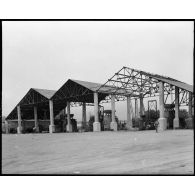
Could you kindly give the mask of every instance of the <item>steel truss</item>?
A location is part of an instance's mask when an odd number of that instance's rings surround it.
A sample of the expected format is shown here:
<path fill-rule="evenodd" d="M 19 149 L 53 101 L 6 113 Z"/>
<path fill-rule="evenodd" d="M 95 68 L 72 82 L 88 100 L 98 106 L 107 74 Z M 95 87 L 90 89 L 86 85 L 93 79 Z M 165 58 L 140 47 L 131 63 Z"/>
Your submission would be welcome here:
<path fill-rule="evenodd" d="M 131 96 L 131 99 L 139 98 L 142 96 L 143 98 L 159 96 L 159 88 L 158 84 L 160 80 L 160 79 L 159 75 L 154 74 L 147 72 L 134 69 L 128 67 L 124 67 L 121 69 L 116 73 L 105 83 L 96 91 L 100 91 L 107 86 L 109 86 L 108 90 L 104 92 L 115 95 L 115 101 L 124 101 L 126 100 L 126 96 Z M 168 83 L 164 83 L 164 87 L 165 103 L 167 102 L 169 96 L 170 98 L 171 96 L 171 102 L 174 103 L 175 101 L 175 86 L 171 85 Z M 180 89 L 180 97 L 182 97 L 180 103 L 180 105 L 188 105 L 189 99 L 189 94 L 186 90 Z M 110 102 L 112 96 L 108 95 L 105 100 L 101 101 L 101 103 Z M 167 79 L 171 79 L 172 78 L 166 77 Z"/>
<path fill-rule="evenodd" d="M 70 102 L 70 106 L 73 107 L 78 107 L 83 105 L 83 102 Z M 92 103 L 85 103 L 87 107 L 88 106 L 94 106 L 94 104 Z"/>
<path fill-rule="evenodd" d="M 82 97 L 93 94 L 90 90 L 82 86 L 79 86 L 78 84 L 71 81 L 69 81 L 66 85 L 62 86 L 63 87 L 59 90 L 58 91 L 55 95 L 54 100 L 65 99 L 69 99 L 74 98 L 74 100 L 79 102 L 80 97 Z"/>
<path fill-rule="evenodd" d="M 31 105 L 36 104 L 46 102 L 49 100 L 43 96 L 33 89 L 30 89 L 27 93 L 22 99 L 19 103 L 18 106 L 19 104 L 22 105 L 28 105 L 33 104 Z"/>
<path fill-rule="evenodd" d="M 149 74 L 147 74 L 144 72 L 133 69 L 126 67 L 124 67 L 120 70 L 104 84 L 97 90 L 99 90 L 103 87 L 107 85 L 113 87 L 113 90 L 109 91 L 112 93 L 110 94 L 120 95 L 118 94 L 122 95 L 126 96 L 129 95 L 132 97 L 139 97 L 141 93 L 144 97 L 148 96 L 151 96 L 156 93 L 158 92 L 158 82 L 157 80 L 152 78 Z M 124 93 L 123 94 L 121 93 L 121 89 L 122 89 Z"/>

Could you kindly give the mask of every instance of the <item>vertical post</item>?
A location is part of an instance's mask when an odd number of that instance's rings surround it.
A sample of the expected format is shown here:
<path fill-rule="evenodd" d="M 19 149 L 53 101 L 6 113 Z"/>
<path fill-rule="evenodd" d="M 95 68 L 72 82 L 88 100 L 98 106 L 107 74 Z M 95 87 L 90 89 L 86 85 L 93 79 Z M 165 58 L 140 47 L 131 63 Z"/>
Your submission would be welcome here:
<path fill-rule="evenodd" d="M 179 88 L 175 86 L 175 117 L 173 123 L 174 121 L 174 129 L 178 129 L 179 127 Z"/>
<path fill-rule="evenodd" d="M 138 116 L 139 111 L 138 113 L 138 101 L 136 97 L 135 99 L 135 126 L 137 129 L 138 125 L 138 120 L 136 119 L 140 118 Z"/>
<path fill-rule="evenodd" d="M 137 117 L 137 99 L 135 97 L 135 120 Z"/>
<path fill-rule="evenodd" d="M 143 95 L 141 93 L 140 98 L 140 116 L 141 118 L 144 114 L 144 108 L 143 99 Z"/>
<path fill-rule="evenodd" d="M 82 107 L 82 128 L 86 130 L 86 104 L 87 103 L 83 102 Z"/>
<path fill-rule="evenodd" d="M 70 103 L 68 100 L 67 105 L 67 129 L 66 127 L 67 131 L 68 132 L 72 132 L 72 127 L 70 113 Z"/>
<path fill-rule="evenodd" d="M 93 124 L 93 131 L 101 131 L 101 129 L 99 119 L 99 115 L 98 100 L 98 93 L 96 92 L 94 92 L 94 120 L 95 120 Z"/>
<path fill-rule="evenodd" d="M 165 130 L 167 127 L 167 122 L 165 117 L 164 108 L 164 84 L 163 82 L 159 82 L 159 102 L 160 118 L 158 119 L 159 125 L 157 131 L 159 132 Z"/>
<path fill-rule="evenodd" d="M 189 106 L 188 104 L 189 108 L 189 118 L 192 118 L 192 94 L 193 93 L 189 92 Z"/>
<path fill-rule="evenodd" d="M 21 108 L 19 104 L 17 107 L 18 123 L 17 132 L 19 135 L 22 131 L 22 126 L 21 113 Z"/>
<path fill-rule="evenodd" d="M 111 104 L 112 116 L 112 120 L 110 124 L 110 129 L 115 130 L 113 131 L 117 131 L 117 124 L 115 118 L 115 96 L 113 95 L 111 95 Z"/>
<path fill-rule="evenodd" d="M 66 106 L 64 109 L 64 117 L 66 114 Z"/>
<path fill-rule="evenodd" d="M 189 113 L 188 111 L 189 117 L 184 121 L 186 121 L 186 125 L 188 129 L 193 129 L 194 127 L 194 123 L 192 113 L 192 94 L 193 93 L 189 92 L 189 104 L 188 102 L 189 109 Z"/>
<path fill-rule="evenodd" d="M 130 102 L 131 104 L 130 96 L 127 96 L 127 122 L 126 126 L 128 130 L 131 130 L 132 128 L 132 122 L 131 111 Z"/>
<path fill-rule="evenodd" d="M 141 92 L 140 97 L 140 111 L 139 115 L 140 115 L 139 125 L 139 129 L 142 130 L 144 128 L 143 123 L 144 107 L 143 100 L 143 95 Z"/>
<path fill-rule="evenodd" d="M 35 123 L 35 127 L 34 127 L 36 132 L 39 132 L 38 119 L 37 108 L 38 107 L 34 106 L 34 117 Z"/>
<path fill-rule="evenodd" d="M 54 118 L 53 107 L 53 100 L 49 100 L 50 115 L 50 122 L 49 129 L 49 133 L 51 133 L 55 132 Z"/>
<path fill-rule="evenodd" d="M 63 112 L 64 116 L 64 117 L 63 120 L 64 118 L 63 123 L 63 132 L 66 132 L 66 125 L 67 127 L 66 118 L 66 106 L 63 110 L 64 114 Z"/>
<path fill-rule="evenodd" d="M 9 124 L 7 120 L 5 120 L 5 126 L 6 134 L 9 134 Z"/>

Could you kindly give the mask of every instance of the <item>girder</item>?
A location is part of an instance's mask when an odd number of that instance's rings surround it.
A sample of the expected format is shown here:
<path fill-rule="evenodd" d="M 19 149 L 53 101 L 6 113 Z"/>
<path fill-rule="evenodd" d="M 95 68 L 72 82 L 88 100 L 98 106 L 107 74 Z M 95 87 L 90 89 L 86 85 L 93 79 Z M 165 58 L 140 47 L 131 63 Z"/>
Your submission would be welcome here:
<path fill-rule="evenodd" d="M 165 98 L 165 103 L 170 95 L 174 94 L 174 85 L 170 84 L 172 82 L 178 82 L 183 83 L 179 81 L 171 78 L 170 77 L 162 76 L 143 71 L 142 71 L 127 67 L 124 67 L 121 69 L 116 73 L 96 91 L 100 91 L 103 87 L 107 85 L 111 87 L 115 90 L 109 90 L 104 92 L 106 92 L 112 94 L 124 96 L 130 95 L 133 97 L 140 97 L 141 93 L 145 97 L 151 97 L 158 96 L 159 90 L 158 84 L 161 79 L 165 79 L 161 82 L 164 82 L 164 93 L 166 97 Z M 188 90 L 180 89 L 181 93 L 186 95 L 182 95 L 182 100 L 181 98 L 180 104 L 187 104 L 188 100 L 187 98 L 188 94 Z M 170 81 L 170 83 L 166 82 L 163 81 L 166 79 Z M 106 98 L 106 102 L 110 100 L 110 98 Z M 126 98 L 119 98 L 120 100 L 124 100 Z"/>

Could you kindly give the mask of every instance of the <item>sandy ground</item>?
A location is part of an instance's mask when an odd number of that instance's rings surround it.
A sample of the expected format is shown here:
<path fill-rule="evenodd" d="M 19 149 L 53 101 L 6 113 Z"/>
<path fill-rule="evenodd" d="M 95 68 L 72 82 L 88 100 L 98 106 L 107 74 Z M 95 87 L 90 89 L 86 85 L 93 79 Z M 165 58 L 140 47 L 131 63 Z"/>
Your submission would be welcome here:
<path fill-rule="evenodd" d="M 2 135 L 2 170 L 3 174 L 194 174 L 194 139 L 193 130 L 171 130 L 160 133 L 153 131 L 128 132 L 124 131 L 118 132 L 97 132 L 75 133 L 41 134 Z"/>

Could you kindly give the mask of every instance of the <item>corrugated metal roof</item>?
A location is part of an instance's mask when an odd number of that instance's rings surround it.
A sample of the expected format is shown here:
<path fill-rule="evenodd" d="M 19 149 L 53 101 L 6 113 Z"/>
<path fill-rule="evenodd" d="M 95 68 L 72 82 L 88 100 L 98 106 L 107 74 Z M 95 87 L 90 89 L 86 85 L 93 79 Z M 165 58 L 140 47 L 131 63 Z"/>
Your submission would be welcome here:
<path fill-rule="evenodd" d="M 17 105 L 20 104 L 23 105 L 24 103 L 22 102 L 26 100 L 24 99 L 30 94 L 28 93 L 32 93 L 34 91 L 44 97 L 46 101 L 50 99 L 55 93 L 56 92 L 55 90 L 39 89 L 35 88 L 31 88 L 25 95 Z M 17 115 L 17 106 L 9 113 L 9 115 L 5 118 L 7 119 L 11 119 L 13 114 L 14 117 L 15 116 Z M 33 102 L 33 104 L 36 103 L 41 103 L 39 102 Z M 30 102 L 29 105 L 31 104 Z"/>
<path fill-rule="evenodd" d="M 36 88 L 31 88 L 36 91 L 48 99 L 49 99 L 55 94 L 56 90 L 40 89 Z"/>
<path fill-rule="evenodd" d="M 193 86 L 183 82 L 172 79 L 161 77 L 163 76 L 157 76 L 152 78 L 156 78 L 156 79 L 170 84 L 174 86 L 176 86 L 180 88 L 193 93 Z"/>
<path fill-rule="evenodd" d="M 129 69 L 137 71 L 151 77 L 160 81 L 162 81 L 170 84 L 174 86 L 176 86 L 180 88 L 188 91 L 193 93 L 194 89 L 193 91 L 193 85 L 188 84 L 183 82 L 167 76 L 163 76 L 161 75 L 155 74 L 148 72 L 140 70 L 127 67 L 124 68 L 129 68 Z"/>
<path fill-rule="evenodd" d="M 177 80 L 172 78 L 163 76 L 156 74 L 149 73 L 147 72 L 141 71 L 141 72 L 146 74 L 154 78 L 155 79 L 168 83 L 174 86 L 176 86 L 180 88 L 188 91 L 193 93 L 193 85 L 188 84 Z M 99 92 L 106 93 L 111 92 L 111 93 L 116 90 L 116 87 L 107 85 L 105 85 L 98 83 L 91 82 L 85 81 L 84 81 L 69 79 L 93 91 L 95 91 L 99 89 Z M 121 93 L 121 94 L 125 93 L 125 90 L 123 89 L 119 89 L 121 90 L 117 90 L 118 95 L 119 94 Z"/>
<path fill-rule="evenodd" d="M 100 86 L 101 88 L 102 84 L 98 83 L 91 82 L 78 80 L 70 79 L 71 80 L 74 82 L 76 82 L 76 83 L 81 85 L 93 91 L 96 91 Z"/>
<path fill-rule="evenodd" d="M 105 85 L 98 83 L 91 82 L 85 81 L 76 80 L 70 79 L 72 81 L 85 87 L 94 92 L 95 92 L 97 89 L 99 93 L 105 93 L 103 94 L 114 93 L 116 90 L 117 92 L 117 94 L 123 94 L 127 92 L 123 89 L 118 89 L 117 87 L 113 86 Z"/>

